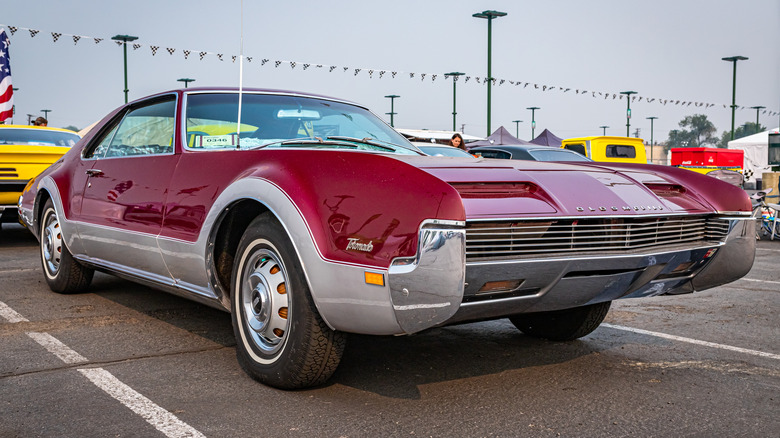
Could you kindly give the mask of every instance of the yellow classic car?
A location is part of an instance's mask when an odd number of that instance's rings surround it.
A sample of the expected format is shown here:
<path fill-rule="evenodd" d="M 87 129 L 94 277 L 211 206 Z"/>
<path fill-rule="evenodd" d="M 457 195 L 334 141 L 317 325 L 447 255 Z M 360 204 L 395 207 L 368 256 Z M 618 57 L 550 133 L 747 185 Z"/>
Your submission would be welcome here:
<path fill-rule="evenodd" d="M 78 134 L 70 130 L 40 126 L 16 125 L 0 125 L 0 222 L 18 222 L 17 201 L 27 183 L 52 164 L 68 151 L 70 147 L 76 144 L 81 138 Z"/>
<path fill-rule="evenodd" d="M 590 137 L 571 138 L 562 141 L 561 148 L 568 149 L 579 153 L 595 161 L 604 162 L 616 162 L 637 163 L 646 164 L 647 160 L 645 148 L 643 139 L 638 138 L 610 136 L 594 136 Z"/>

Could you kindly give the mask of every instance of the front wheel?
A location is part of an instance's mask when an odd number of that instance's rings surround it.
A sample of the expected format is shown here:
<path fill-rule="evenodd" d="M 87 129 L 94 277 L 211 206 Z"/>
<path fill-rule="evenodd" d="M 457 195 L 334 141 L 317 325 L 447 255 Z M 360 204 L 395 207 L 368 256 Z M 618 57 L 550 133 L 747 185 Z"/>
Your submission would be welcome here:
<path fill-rule="evenodd" d="M 585 336 L 595 330 L 605 318 L 609 309 L 611 301 L 579 307 L 554 311 L 513 315 L 509 318 L 513 325 L 527 335 L 557 341 L 570 341 Z"/>
<path fill-rule="evenodd" d="M 339 364 L 345 345 L 345 334 L 331 330 L 320 317 L 314 304 L 295 251 L 284 229 L 272 215 L 267 213 L 259 216 L 251 222 L 240 241 L 231 281 L 232 302 L 231 307 L 234 332 L 237 340 L 237 358 L 243 369 L 253 378 L 268 385 L 283 389 L 296 389 L 322 384 L 331 376 Z"/>
<path fill-rule="evenodd" d="M 46 280 L 51 290 L 58 293 L 67 294 L 81 291 L 88 287 L 93 277 L 94 271 L 82 265 L 74 259 L 66 246 L 63 235 L 59 218 L 50 199 L 44 204 L 40 233 L 40 252 L 42 265 Z"/>

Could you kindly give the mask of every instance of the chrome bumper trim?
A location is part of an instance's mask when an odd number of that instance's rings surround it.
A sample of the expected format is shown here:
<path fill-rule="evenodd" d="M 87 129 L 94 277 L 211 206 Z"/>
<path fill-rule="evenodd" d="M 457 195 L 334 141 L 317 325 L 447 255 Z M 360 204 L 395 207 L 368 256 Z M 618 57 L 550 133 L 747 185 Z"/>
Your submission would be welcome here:
<path fill-rule="evenodd" d="M 398 324 L 405 333 L 414 333 L 445 322 L 454 315 L 460 306 L 464 290 L 465 266 L 465 229 L 435 228 L 431 223 L 424 223 L 420 229 L 417 255 L 413 260 L 405 259 L 397 259 L 391 265 L 388 271 L 388 283 L 393 308 Z"/>

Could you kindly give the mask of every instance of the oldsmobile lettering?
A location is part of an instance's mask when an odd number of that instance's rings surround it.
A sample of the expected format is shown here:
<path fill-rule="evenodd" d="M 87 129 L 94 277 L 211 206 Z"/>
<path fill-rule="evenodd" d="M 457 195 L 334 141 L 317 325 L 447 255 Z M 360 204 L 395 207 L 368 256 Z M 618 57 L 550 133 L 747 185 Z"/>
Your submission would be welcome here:
<path fill-rule="evenodd" d="M 371 240 L 367 243 L 361 243 L 358 238 L 348 238 L 349 242 L 344 250 L 354 250 L 366 252 L 371 252 L 373 249 L 373 245 Z"/>

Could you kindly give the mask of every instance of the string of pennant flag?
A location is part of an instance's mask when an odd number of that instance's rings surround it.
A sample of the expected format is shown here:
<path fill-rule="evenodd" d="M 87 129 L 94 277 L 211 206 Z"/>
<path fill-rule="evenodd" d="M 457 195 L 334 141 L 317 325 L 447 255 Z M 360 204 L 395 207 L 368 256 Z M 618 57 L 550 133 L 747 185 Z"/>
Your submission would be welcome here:
<path fill-rule="evenodd" d="M 729 108 L 731 104 L 719 104 L 672 99 L 668 99 L 635 95 L 627 96 L 621 93 L 596 91 L 570 87 L 554 86 L 523 81 L 463 75 L 461 79 L 466 83 L 472 80 L 478 84 L 485 84 L 489 81 L 496 86 L 508 85 L 525 89 L 529 88 L 546 92 L 572 93 L 581 96 L 588 96 L 599 99 L 617 99 L 630 98 L 632 102 L 642 102 L 681 106 L 707 109 L 718 106 Z M 458 81 L 460 76 L 454 75 L 395 71 L 387 69 L 373 68 L 362 68 L 283 60 L 274 60 L 252 56 L 243 56 L 248 63 L 257 63 L 261 68 L 270 65 L 277 69 L 283 66 L 293 69 L 300 68 L 305 71 L 310 69 L 331 72 L 338 71 L 355 75 L 366 75 L 370 78 L 394 78 L 407 77 L 411 79 L 418 78 L 422 81 L 429 80 L 434 83 L 437 79 Z M 208 51 L 175 48 L 156 45 L 146 45 L 128 41 L 112 40 L 118 47 L 127 44 L 135 50 L 148 49 L 154 57 L 160 52 L 173 56 L 180 52 L 185 59 L 194 59 L 203 60 L 208 57 L 214 57 L 220 61 L 229 60 L 236 63 L 238 56 Z M 104 42 L 107 38 L 102 38 L 56 32 L 52 32 L 15 26 L 7 26 L 12 36 L 19 32 L 23 35 L 28 34 L 32 39 L 41 34 L 49 33 L 54 44 L 63 39 L 72 41 L 75 46 L 82 41 L 91 41 L 96 45 Z M 760 113 L 771 116 L 780 115 L 779 112 L 765 109 Z M 751 108 L 737 105 L 736 108 L 742 110 Z"/>

